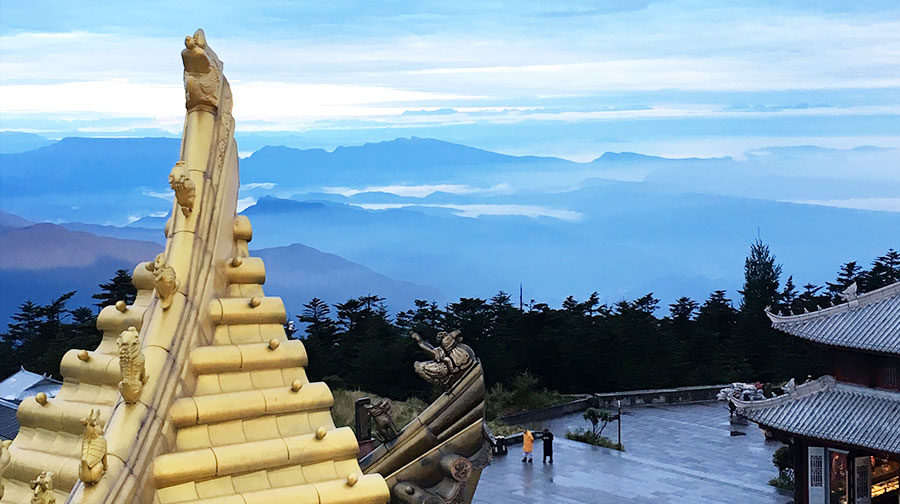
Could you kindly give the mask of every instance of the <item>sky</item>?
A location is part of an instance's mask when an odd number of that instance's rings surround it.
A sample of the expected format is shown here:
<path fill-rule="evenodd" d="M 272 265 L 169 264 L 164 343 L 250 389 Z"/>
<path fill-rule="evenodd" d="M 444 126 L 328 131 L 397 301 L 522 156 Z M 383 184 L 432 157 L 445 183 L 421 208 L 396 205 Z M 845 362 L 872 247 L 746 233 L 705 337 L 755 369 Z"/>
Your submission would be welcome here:
<path fill-rule="evenodd" d="M 223 61 L 234 95 L 238 142 L 244 155 L 267 144 L 330 148 L 410 136 L 432 137 L 512 154 L 555 155 L 578 161 L 589 161 L 608 151 L 629 151 L 674 157 L 742 156 L 746 151 L 769 146 L 812 145 L 845 149 L 866 145 L 900 148 L 900 1 L 776 1 L 722 2 L 617 0 L 586 2 L 467 2 L 267 2 L 263 7 L 250 2 L 104 2 L 37 1 L 0 3 L 0 130 L 26 131 L 49 136 L 180 136 L 184 110 L 180 52 L 185 36 L 202 26 L 210 45 Z"/>

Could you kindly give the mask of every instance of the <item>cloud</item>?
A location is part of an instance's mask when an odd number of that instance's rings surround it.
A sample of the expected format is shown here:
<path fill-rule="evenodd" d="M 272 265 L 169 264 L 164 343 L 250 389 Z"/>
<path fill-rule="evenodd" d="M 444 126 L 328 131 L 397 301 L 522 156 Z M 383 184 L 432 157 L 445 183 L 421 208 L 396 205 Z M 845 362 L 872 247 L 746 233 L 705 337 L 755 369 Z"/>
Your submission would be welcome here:
<path fill-rule="evenodd" d="M 331 194 L 338 194 L 349 197 L 364 193 L 379 192 L 393 194 L 397 196 L 423 198 L 433 193 L 440 192 L 456 194 L 493 193 L 509 192 L 513 189 L 506 183 L 502 183 L 488 188 L 482 188 L 465 185 L 446 184 L 428 185 L 401 185 L 379 186 L 370 186 L 360 189 L 356 189 L 344 187 L 326 187 L 322 188 L 323 192 Z"/>
<path fill-rule="evenodd" d="M 547 217 L 570 222 L 577 222 L 583 219 L 584 215 L 576 211 L 532 205 L 498 204 L 417 204 L 398 203 L 394 204 L 354 204 L 368 210 L 380 210 L 413 207 L 445 208 L 456 210 L 457 216 L 475 218 L 488 215 L 493 216 L 521 216 L 533 218 Z"/>
<path fill-rule="evenodd" d="M 547 124 L 643 120 L 650 124 L 663 118 L 742 119 L 858 115 L 898 115 L 895 97 L 900 86 L 900 11 L 893 2 L 878 6 L 869 2 L 847 9 L 834 2 L 799 5 L 793 2 L 702 5 L 686 0 L 659 2 L 617 0 L 600 4 L 579 2 L 548 8 L 547 2 L 529 1 L 516 5 L 469 3 L 347 6 L 323 3 L 289 3 L 261 9 L 243 3 L 224 3 L 211 12 L 196 4 L 154 8 L 131 3 L 113 12 L 94 4 L 2 2 L 3 24 L 0 28 L 0 118 L 5 129 L 72 132 L 96 135 L 121 133 L 140 127 L 178 133 L 184 116 L 179 53 L 184 35 L 194 30 L 188 26 L 202 11 L 210 43 L 222 58 L 235 95 L 235 115 L 240 131 L 351 130 L 348 122 L 359 121 L 358 130 L 543 121 Z M 843 103 L 821 98 L 824 90 L 853 97 Z M 135 125 L 99 123 L 104 120 L 126 118 Z M 175 23 L 165 13 L 171 9 L 180 13 Z M 740 101 L 728 101 L 728 94 L 742 94 Z"/>
<path fill-rule="evenodd" d="M 246 197 L 238 199 L 237 204 L 237 212 L 241 212 L 251 206 L 255 205 L 259 198 L 250 197 Z"/>
<path fill-rule="evenodd" d="M 406 110 L 400 115 L 405 116 L 438 116 L 451 115 L 459 112 L 455 109 L 449 108 L 443 108 L 439 109 L 417 110 Z"/>
<path fill-rule="evenodd" d="M 271 190 L 278 184 L 274 183 L 270 183 L 266 182 L 267 183 L 248 183 L 240 185 L 240 190 L 247 190 L 258 189 Z"/>
<path fill-rule="evenodd" d="M 147 189 L 142 189 L 142 195 L 152 197 L 158 198 L 171 201 L 174 197 L 174 191 L 168 190 L 162 192 L 154 191 Z"/>
<path fill-rule="evenodd" d="M 796 200 L 788 201 L 794 203 L 855 209 L 894 212 L 900 212 L 900 198 L 852 198 L 850 199 L 807 200 Z"/>

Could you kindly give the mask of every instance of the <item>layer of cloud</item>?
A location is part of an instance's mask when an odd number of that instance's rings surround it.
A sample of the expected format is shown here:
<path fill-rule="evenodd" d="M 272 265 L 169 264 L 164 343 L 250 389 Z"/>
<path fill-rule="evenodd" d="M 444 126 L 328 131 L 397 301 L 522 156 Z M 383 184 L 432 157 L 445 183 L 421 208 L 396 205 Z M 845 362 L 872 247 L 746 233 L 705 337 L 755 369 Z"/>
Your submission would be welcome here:
<path fill-rule="evenodd" d="M 895 212 L 900 212 L 900 198 L 852 198 L 850 199 L 812 200 L 797 200 L 789 202 L 804 204 L 856 209 Z"/>
<path fill-rule="evenodd" d="M 508 124 L 529 121 L 580 123 L 595 121 L 656 121 L 669 118 L 726 119 L 900 115 L 896 102 L 884 97 L 896 96 L 900 81 L 900 8 L 890 3 L 852 7 L 828 1 L 802 7 L 789 3 L 699 6 L 689 1 L 651 2 L 574 3 L 551 8 L 544 2 L 523 2 L 514 7 L 500 4 L 404 5 L 374 4 L 362 6 L 284 4 L 263 8 L 241 4 L 221 4 L 213 14 L 203 6 L 174 4 L 158 9 L 180 13 L 172 24 L 156 10 L 133 4 L 111 16 L 104 7 L 50 2 L 54 7 L 5 2 L 0 33 L 0 119 L 3 129 L 50 131 L 49 122 L 95 120 L 99 123 L 76 126 L 85 134 L 114 134 L 142 128 L 179 134 L 183 117 L 180 58 L 183 37 L 203 12 L 209 42 L 222 58 L 235 95 L 235 114 L 242 131 L 307 131 L 312 129 L 413 128 L 437 125 Z M 851 97 L 842 103 L 822 96 L 828 90 Z M 790 91 L 789 102 L 772 96 Z"/>
<path fill-rule="evenodd" d="M 368 210 L 383 210 L 410 207 L 443 208 L 455 210 L 455 214 L 462 217 L 477 218 L 483 216 L 521 216 L 533 218 L 545 217 L 572 222 L 577 222 L 583 219 L 584 215 L 576 211 L 533 205 L 495 204 L 420 204 L 395 203 L 391 204 L 354 204 Z"/>
<path fill-rule="evenodd" d="M 437 192 L 441 192 L 453 194 L 500 193 L 512 192 L 512 188 L 507 184 L 504 183 L 485 188 L 466 185 L 449 184 L 413 185 L 369 186 L 364 188 L 328 187 L 322 188 L 323 192 L 331 194 L 338 194 L 349 197 L 364 193 L 376 192 L 393 194 L 397 196 L 423 198 Z"/>

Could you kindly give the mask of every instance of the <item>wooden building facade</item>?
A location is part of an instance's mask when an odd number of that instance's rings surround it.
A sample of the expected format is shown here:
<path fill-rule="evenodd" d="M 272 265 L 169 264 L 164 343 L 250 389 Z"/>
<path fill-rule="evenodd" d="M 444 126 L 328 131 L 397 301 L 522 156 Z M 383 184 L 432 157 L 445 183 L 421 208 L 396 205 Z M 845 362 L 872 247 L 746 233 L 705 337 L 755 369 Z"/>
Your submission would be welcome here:
<path fill-rule="evenodd" d="M 788 316 L 768 314 L 776 329 L 825 347 L 828 351 L 829 374 L 796 386 L 783 395 L 760 401 L 731 400 L 740 414 L 772 433 L 791 447 L 794 458 L 795 504 L 900 504 L 900 282 L 873 291 L 862 295 L 848 294 L 845 303 L 812 312 Z"/>

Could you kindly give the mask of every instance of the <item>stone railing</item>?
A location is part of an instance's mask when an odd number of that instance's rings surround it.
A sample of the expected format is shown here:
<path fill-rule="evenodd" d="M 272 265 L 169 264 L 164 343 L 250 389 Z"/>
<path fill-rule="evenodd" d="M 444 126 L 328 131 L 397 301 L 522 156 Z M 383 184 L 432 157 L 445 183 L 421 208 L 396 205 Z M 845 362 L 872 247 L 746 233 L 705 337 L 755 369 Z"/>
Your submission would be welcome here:
<path fill-rule="evenodd" d="M 590 407 L 595 407 L 603 409 L 615 409 L 620 401 L 622 407 L 637 407 L 664 404 L 687 404 L 716 401 L 716 394 L 727 385 L 706 385 L 698 386 L 614 392 L 595 394 L 568 403 L 535 410 L 527 411 L 499 418 L 499 420 L 509 425 L 524 424 L 543 421 L 583 411 Z"/>

